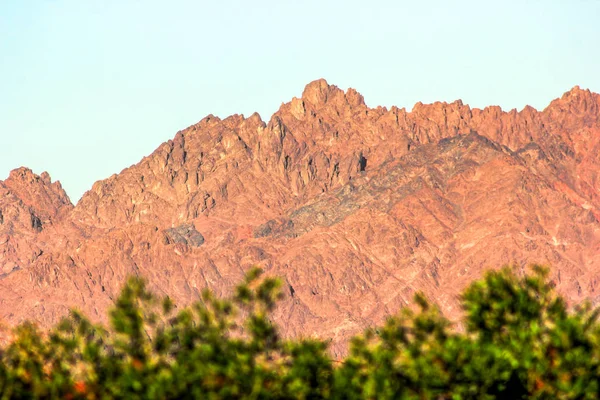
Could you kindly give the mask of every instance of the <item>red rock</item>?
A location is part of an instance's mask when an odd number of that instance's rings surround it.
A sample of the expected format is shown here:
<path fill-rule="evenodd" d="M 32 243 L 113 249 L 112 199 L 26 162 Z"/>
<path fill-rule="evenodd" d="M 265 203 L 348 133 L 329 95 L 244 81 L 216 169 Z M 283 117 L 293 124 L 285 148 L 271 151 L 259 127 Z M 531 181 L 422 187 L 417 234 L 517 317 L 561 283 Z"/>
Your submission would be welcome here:
<path fill-rule="evenodd" d="M 309 84 L 301 97 L 283 105 L 265 124 L 257 114 L 220 119 L 211 115 L 179 133 L 137 164 L 100 182 L 96 182 L 74 208 L 58 182 L 52 183 L 47 173 L 38 176 L 25 169 L 15 170 L 0 186 L 0 318 L 11 325 L 32 318 L 44 326 L 54 323 L 72 307 L 78 307 L 100 321 L 128 275 L 139 274 L 147 278 L 152 288 L 184 304 L 198 299 L 203 288 L 210 287 L 220 294 L 228 293 L 252 264 L 284 279 L 287 296 L 274 315 L 285 334 L 332 338 L 332 353 L 342 355 L 349 337 L 367 326 L 378 323 L 408 303 L 417 289 L 425 292 L 451 317 L 458 315 L 458 296 L 462 288 L 488 268 L 514 263 L 521 266 L 536 262 L 550 264 L 559 291 L 574 303 L 588 297 L 595 303 L 600 295 L 597 276 L 600 271 L 600 95 L 575 87 L 540 112 L 530 107 L 504 112 L 498 107 L 472 109 L 459 100 L 452 103 L 416 104 L 411 113 L 399 108 L 367 108 L 362 96 L 352 88 L 345 92 L 321 79 Z"/>

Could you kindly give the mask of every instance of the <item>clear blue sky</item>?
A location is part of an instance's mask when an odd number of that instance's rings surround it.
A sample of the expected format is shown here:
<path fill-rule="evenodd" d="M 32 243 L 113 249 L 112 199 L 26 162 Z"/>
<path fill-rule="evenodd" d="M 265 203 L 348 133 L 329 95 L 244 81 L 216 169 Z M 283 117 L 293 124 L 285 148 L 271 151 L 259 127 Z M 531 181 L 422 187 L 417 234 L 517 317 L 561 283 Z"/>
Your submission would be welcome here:
<path fill-rule="evenodd" d="M 395 105 L 411 109 L 415 102 L 452 101 L 459 98 L 476 108 L 497 103 L 505 109 L 522 108 L 526 103 L 540 109 L 576 84 L 600 93 L 600 0 L 520 1 L 317 1 L 76 0 L 0 0 L 0 179 L 4 179 L 12 168 L 28 166 L 38 173 L 47 170 L 55 180 L 60 180 L 74 202 L 95 182 L 136 163 L 177 132 L 212 113 L 221 117 L 240 112 L 247 116 L 257 110 L 265 120 L 283 103 L 300 94 L 307 82 L 322 77 L 344 89 L 352 86 L 364 95 L 368 106 Z"/>

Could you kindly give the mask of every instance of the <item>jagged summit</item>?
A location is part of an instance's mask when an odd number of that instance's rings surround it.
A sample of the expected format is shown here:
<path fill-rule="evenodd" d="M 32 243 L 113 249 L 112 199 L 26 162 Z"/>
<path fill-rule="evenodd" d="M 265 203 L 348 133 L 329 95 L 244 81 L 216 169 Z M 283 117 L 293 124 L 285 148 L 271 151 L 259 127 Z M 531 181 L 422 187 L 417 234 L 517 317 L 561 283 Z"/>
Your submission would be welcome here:
<path fill-rule="evenodd" d="M 302 100 L 308 101 L 314 105 L 325 104 L 330 94 L 334 93 L 340 90 L 335 86 L 330 86 L 325 79 L 318 79 L 306 85 L 306 86 L 302 94 Z"/>
<path fill-rule="evenodd" d="M 21 167 L 11 171 L 8 178 L 4 181 L 1 181 L 3 186 L 10 190 L 11 194 L 18 197 L 20 201 L 38 212 L 48 218 L 54 218 L 67 209 L 70 210 L 73 206 L 67 194 L 59 181 L 52 182 L 50 175 L 45 171 L 38 175 L 34 173 L 31 169 L 25 167 Z"/>
<path fill-rule="evenodd" d="M 570 112 L 581 113 L 579 114 L 587 113 L 589 117 L 597 116 L 600 109 L 600 95 L 592 92 L 588 89 L 582 89 L 578 86 L 574 86 L 572 89 L 564 93 L 561 98 L 552 101 L 548 107 L 551 110 L 557 108 L 561 109 L 565 108 Z"/>
<path fill-rule="evenodd" d="M 301 100 L 308 102 L 317 107 L 322 106 L 329 102 L 343 102 L 355 107 L 365 105 L 363 96 L 354 89 L 350 88 L 345 92 L 334 85 L 329 85 L 325 79 L 319 79 L 307 84 L 302 94 Z"/>
<path fill-rule="evenodd" d="M 286 335 L 315 335 L 332 338 L 333 352 L 341 354 L 350 335 L 381 320 L 407 303 L 415 291 L 422 290 L 450 316 L 457 314 L 457 293 L 490 265 L 550 263 L 556 287 L 574 303 L 586 298 L 596 302 L 600 293 L 597 277 L 600 270 L 600 158 L 600 95 L 575 87 L 540 112 L 531 107 L 505 112 L 500 107 L 472 108 L 458 100 L 451 103 L 416 104 L 411 112 L 395 107 L 369 108 L 356 89 L 344 91 L 322 79 L 309 83 L 300 98 L 293 98 L 265 121 L 256 113 L 249 116 L 235 115 L 222 119 L 211 115 L 179 132 L 134 166 L 96 183 L 74 207 L 58 183 L 21 167 L 0 183 L 0 319 L 11 325 L 29 317 L 48 327 L 75 305 L 98 319 L 106 318 L 106 310 L 128 274 L 144 275 L 154 290 L 170 295 L 178 304 L 194 301 L 207 286 L 226 294 L 252 264 L 261 266 L 270 274 L 282 276 L 288 285 L 287 298 L 275 314 Z"/>

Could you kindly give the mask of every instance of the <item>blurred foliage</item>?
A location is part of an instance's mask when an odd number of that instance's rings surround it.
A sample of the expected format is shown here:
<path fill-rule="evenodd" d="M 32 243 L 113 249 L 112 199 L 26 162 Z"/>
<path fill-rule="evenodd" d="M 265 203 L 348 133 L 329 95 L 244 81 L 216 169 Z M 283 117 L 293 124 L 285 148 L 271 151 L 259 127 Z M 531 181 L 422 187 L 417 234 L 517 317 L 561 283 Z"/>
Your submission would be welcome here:
<path fill-rule="evenodd" d="M 27 323 L 15 328 L 13 341 L 0 351 L 0 398 L 125 399 L 445 399 L 600 399 L 600 331 L 596 311 L 587 303 L 570 311 L 563 299 L 555 294 L 545 269 L 534 266 L 532 274 L 521 276 L 509 268 L 487 273 L 483 279 L 470 285 L 462 295 L 463 321 L 455 327 L 422 295 L 416 295 L 414 308 L 405 308 L 379 328 L 368 330 L 352 339 L 347 359 L 337 362 L 330 358 L 325 342 L 306 339 L 283 340 L 268 317 L 281 296 L 279 279 L 260 278 L 260 270 L 253 268 L 229 299 L 217 299 L 207 290 L 200 302 L 178 311 L 169 298 L 159 299 L 149 292 L 143 279 L 133 278 L 127 282 L 110 313 L 109 328 L 93 324 L 78 312 L 74 312 L 51 330 L 43 333 Z"/>

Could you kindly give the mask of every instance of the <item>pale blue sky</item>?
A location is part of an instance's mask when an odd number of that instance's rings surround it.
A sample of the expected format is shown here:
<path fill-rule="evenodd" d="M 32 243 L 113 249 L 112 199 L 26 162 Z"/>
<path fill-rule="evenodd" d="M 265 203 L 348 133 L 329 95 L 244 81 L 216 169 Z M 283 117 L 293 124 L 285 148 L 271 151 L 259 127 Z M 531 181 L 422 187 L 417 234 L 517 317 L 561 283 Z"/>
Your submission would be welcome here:
<path fill-rule="evenodd" d="M 0 179 L 4 179 L 12 168 L 28 166 L 38 173 L 47 170 L 55 180 L 60 180 L 74 202 L 95 182 L 136 163 L 177 132 L 212 113 L 221 117 L 240 112 L 247 116 L 257 110 L 265 120 L 283 103 L 300 94 L 307 82 L 322 77 L 344 89 L 352 86 L 364 95 L 368 106 L 395 105 L 411 109 L 415 102 L 452 101 L 459 98 L 476 108 L 497 103 L 505 109 L 522 108 L 526 103 L 540 109 L 576 84 L 600 93 L 600 0 L 523 1 L 321 1 L 63 0 L 0 0 Z"/>

